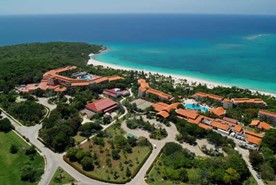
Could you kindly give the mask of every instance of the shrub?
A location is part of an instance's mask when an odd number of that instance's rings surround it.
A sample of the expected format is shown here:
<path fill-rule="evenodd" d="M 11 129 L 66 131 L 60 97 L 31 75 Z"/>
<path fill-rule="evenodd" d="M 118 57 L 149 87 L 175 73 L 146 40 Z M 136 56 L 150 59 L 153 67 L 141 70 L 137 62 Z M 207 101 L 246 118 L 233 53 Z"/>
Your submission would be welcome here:
<path fill-rule="evenodd" d="M 12 144 L 10 148 L 10 153 L 14 154 L 18 152 L 18 147 L 16 145 Z"/>

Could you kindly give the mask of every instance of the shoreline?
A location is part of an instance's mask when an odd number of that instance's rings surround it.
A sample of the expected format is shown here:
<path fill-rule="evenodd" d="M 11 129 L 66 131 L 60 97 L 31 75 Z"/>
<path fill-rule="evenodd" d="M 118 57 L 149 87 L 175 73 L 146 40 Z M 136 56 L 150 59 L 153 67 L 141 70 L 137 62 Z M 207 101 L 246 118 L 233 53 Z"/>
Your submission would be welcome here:
<path fill-rule="evenodd" d="M 107 63 L 96 60 L 94 57 L 96 54 L 91 53 L 89 56 L 90 58 L 87 63 L 87 66 L 92 65 L 98 66 L 102 66 L 105 68 L 111 68 L 121 70 L 125 70 L 130 71 L 128 70 L 139 71 L 144 71 L 144 73 L 149 74 L 149 73 L 153 74 L 157 74 L 165 76 L 170 76 L 176 81 L 174 82 L 178 82 L 181 80 L 187 80 L 187 83 L 191 86 L 202 84 L 207 86 L 210 89 L 220 86 L 223 87 L 233 87 L 230 85 L 228 85 L 210 81 L 200 79 L 192 77 L 190 77 L 182 75 L 171 74 L 162 72 L 158 72 L 154 71 L 144 70 L 136 68 L 127 67 L 114 64 Z M 252 93 L 257 93 L 265 95 L 270 96 L 276 97 L 276 94 L 268 92 L 249 89 Z M 102 54 L 102 52 L 106 52 L 108 50 L 105 50 L 98 54 Z M 236 86 L 240 89 L 241 87 Z M 242 88 L 242 89 L 246 89 L 244 88 Z"/>

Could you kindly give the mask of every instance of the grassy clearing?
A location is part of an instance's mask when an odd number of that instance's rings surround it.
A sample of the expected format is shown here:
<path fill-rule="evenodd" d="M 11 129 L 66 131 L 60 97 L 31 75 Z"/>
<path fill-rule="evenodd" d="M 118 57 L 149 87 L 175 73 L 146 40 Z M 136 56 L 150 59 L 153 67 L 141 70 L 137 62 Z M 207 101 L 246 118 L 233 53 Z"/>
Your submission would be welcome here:
<path fill-rule="evenodd" d="M 85 137 L 79 135 L 79 132 L 77 135 L 73 137 L 75 141 L 75 143 L 78 143 L 76 144 L 80 143 L 86 139 Z"/>
<path fill-rule="evenodd" d="M 65 171 L 61 168 L 58 168 L 55 173 L 49 185 L 58 185 L 69 184 L 76 181 L 75 180 L 72 176 L 71 176 Z"/>
<path fill-rule="evenodd" d="M 126 133 L 119 127 L 121 126 L 116 124 L 105 130 L 105 136 L 101 137 L 98 136 L 80 146 L 83 151 L 91 153 L 93 160 L 94 170 L 90 171 L 83 171 L 82 166 L 79 162 L 71 162 L 75 168 L 85 173 L 92 178 L 94 178 L 102 181 L 122 183 L 129 181 L 139 170 L 141 166 L 151 152 L 152 148 L 148 141 L 144 138 L 140 138 L 136 141 L 137 145 L 131 147 L 132 152 L 126 152 L 124 147 L 129 144 L 127 144 L 120 148 L 116 144 L 116 139 L 118 139 L 118 135 L 122 139 L 128 141 L 127 139 L 122 136 Z M 119 159 L 114 159 L 112 154 L 114 150 L 118 151 Z"/>
<path fill-rule="evenodd" d="M 25 149 L 30 146 L 26 143 L 17 135 L 13 132 L 11 131 L 7 133 L 4 133 L 0 132 L 0 182 L 5 184 L 6 185 L 24 185 L 37 184 L 38 182 L 31 183 L 29 182 L 25 182 L 21 181 L 21 171 L 23 166 L 27 163 L 28 163 L 35 169 L 39 170 L 43 170 L 44 168 L 44 161 L 42 157 L 37 154 L 35 154 L 33 158 L 29 156 L 25 155 Z M 11 154 L 10 151 L 10 147 L 12 144 L 16 145 L 18 147 L 19 151 L 15 154 Z"/>

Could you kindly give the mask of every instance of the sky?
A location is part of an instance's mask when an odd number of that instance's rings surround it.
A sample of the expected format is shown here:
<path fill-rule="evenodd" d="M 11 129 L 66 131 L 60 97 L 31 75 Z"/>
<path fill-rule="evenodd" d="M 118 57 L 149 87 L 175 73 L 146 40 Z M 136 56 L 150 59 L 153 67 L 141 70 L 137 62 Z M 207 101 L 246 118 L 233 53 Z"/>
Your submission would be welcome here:
<path fill-rule="evenodd" d="M 111 13 L 165 13 L 204 14 L 271 14 L 276 15 L 276 0 L 0 0 L 0 15 L 11 15 L 34 14 L 83 14 L 104 13 L 102 14 Z"/>

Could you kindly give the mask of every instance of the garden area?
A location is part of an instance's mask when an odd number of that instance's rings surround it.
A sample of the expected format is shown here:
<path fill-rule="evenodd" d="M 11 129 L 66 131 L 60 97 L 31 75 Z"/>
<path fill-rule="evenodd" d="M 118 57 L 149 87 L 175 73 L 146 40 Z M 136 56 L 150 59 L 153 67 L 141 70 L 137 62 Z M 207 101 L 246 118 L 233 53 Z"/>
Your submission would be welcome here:
<path fill-rule="evenodd" d="M 167 143 L 164 147 L 154 163 L 152 169 L 148 170 L 147 181 L 150 185 L 160 185 L 181 184 L 179 185 L 190 184 L 234 184 L 241 185 L 245 184 L 252 185 L 256 185 L 256 182 L 252 178 L 248 169 L 245 163 L 237 152 L 229 148 L 227 152 L 228 156 L 226 157 L 211 157 L 205 158 L 201 157 L 197 157 L 191 152 L 180 145 L 175 143 Z"/>
<path fill-rule="evenodd" d="M 99 132 L 96 137 L 93 138 L 87 142 L 79 146 L 79 148 L 69 148 L 66 155 L 64 157 L 65 161 L 67 162 L 79 171 L 87 176 L 101 181 L 119 183 L 125 183 L 131 180 L 136 174 L 142 166 L 150 154 L 152 149 L 152 146 L 146 138 L 125 137 L 124 135 L 126 134 L 121 128 L 120 124 L 116 123 L 104 131 Z"/>
<path fill-rule="evenodd" d="M 61 168 L 58 168 L 55 173 L 49 185 L 60 185 L 74 183 L 75 181 L 76 180 L 65 171 Z"/>
<path fill-rule="evenodd" d="M 163 128 L 157 128 L 156 125 L 152 124 L 148 121 L 144 121 L 142 117 L 140 116 L 137 120 L 136 116 L 135 118 L 128 119 L 126 122 L 127 127 L 131 129 L 141 129 L 146 131 L 150 133 L 150 138 L 160 140 L 166 138 L 168 135 L 167 131 Z"/>
<path fill-rule="evenodd" d="M 15 132 L 11 131 L 5 133 L 0 131 L 0 167 L 1 165 L 0 172 L 0 182 L 6 185 L 24 185 L 37 184 L 44 170 L 44 162 L 43 157 L 40 156 L 33 147 L 24 142 Z"/>

